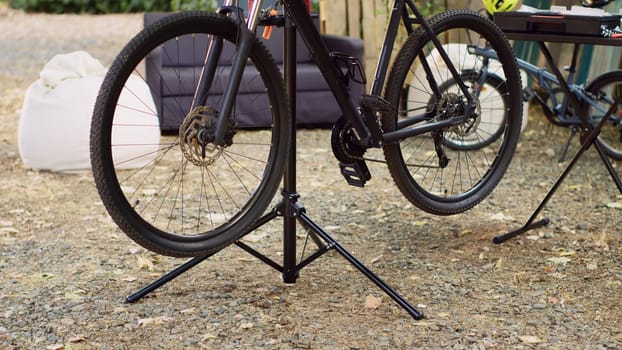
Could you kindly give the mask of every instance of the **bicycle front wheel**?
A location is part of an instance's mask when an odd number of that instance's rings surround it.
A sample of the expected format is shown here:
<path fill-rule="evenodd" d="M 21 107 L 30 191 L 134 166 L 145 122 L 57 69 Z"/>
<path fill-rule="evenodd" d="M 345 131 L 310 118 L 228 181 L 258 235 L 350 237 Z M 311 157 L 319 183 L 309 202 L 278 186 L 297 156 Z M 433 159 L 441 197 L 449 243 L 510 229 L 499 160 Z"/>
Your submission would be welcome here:
<path fill-rule="evenodd" d="M 616 98 L 622 94 L 622 71 L 618 70 L 605 73 L 597 77 L 587 86 L 586 91 L 589 99 L 583 104 L 589 120 L 594 126 L 599 123 L 610 108 L 614 102 Z M 615 109 L 613 114 L 603 126 L 596 141 L 601 145 L 606 154 L 616 160 L 622 160 L 622 127 L 621 123 L 622 111 L 622 106 L 619 106 Z"/>
<path fill-rule="evenodd" d="M 290 114 L 281 74 L 265 46 L 255 39 L 243 75 L 244 85 L 240 87 L 232 114 L 227 121 L 226 143 L 222 146 L 207 142 L 217 123 L 221 99 L 232 72 L 231 65 L 237 49 L 238 26 L 226 16 L 203 12 L 185 12 L 166 17 L 147 27 L 128 43 L 113 63 L 103 83 L 95 105 L 91 129 L 91 155 L 94 178 L 101 198 L 112 219 L 134 241 L 152 251 L 169 256 L 188 257 L 211 254 L 240 238 L 266 209 L 278 189 L 290 144 Z M 206 90 L 198 86 L 207 57 L 219 59 L 204 103 L 194 102 L 195 91 Z M 255 130 L 239 128 L 251 116 L 265 116 L 265 124 Z M 208 55 L 211 42 L 223 41 L 221 55 Z M 266 92 L 244 94 L 247 89 Z M 153 96 L 162 96 L 157 105 Z"/>
<path fill-rule="evenodd" d="M 428 131 L 383 146 L 385 157 L 391 174 L 396 184 L 405 197 L 422 210 L 438 215 L 451 215 L 470 209 L 484 199 L 496 187 L 510 164 L 519 138 L 522 116 L 521 81 L 517 64 L 511 48 L 504 35 L 491 21 L 477 13 L 466 10 L 449 10 L 428 20 L 432 30 L 474 100 L 475 112 L 462 123 L 428 130 L 428 124 L 450 120 L 465 114 L 468 101 L 433 42 L 434 38 L 421 27 L 411 34 L 396 57 L 386 87 L 385 98 L 395 106 L 400 106 L 395 114 L 383 114 L 382 125 L 385 132 L 415 128 Z M 497 60 L 487 59 L 474 53 L 473 47 L 488 48 L 496 52 Z M 476 93 L 482 88 L 494 91 L 493 95 Z M 480 74 L 487 74 L 492 79 L 479 79 Z M 497 101 L 490 103 L 489 96 Z M 476 86 L 483 81 L 484 87 Z M 492 129 L 489 120 L 494 120 Z"/>

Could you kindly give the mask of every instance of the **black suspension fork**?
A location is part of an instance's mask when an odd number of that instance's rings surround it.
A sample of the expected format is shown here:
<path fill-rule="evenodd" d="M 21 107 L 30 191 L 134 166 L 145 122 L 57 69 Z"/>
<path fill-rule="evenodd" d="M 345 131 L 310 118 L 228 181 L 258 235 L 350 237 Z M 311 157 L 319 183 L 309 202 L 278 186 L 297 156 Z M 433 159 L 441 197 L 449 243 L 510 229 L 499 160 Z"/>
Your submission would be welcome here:
<path fill-rule="evenodd" d="M 255 34 L 247 29 L 243 26 L 239 26 L 239 43 L 237 51 L 231 67 L 231 74 L 224 92 L 218 116 L 214 138 L 214 145 L 225 145 L 225 135 L 230 124 L 229 122 L 231 118 L 237 94 L 246 64 L 252 47 Z"/>
<path fill-rule="evenodd" d="M 207 103 L 208 94 L 215 76 L 216 67 L 221 55 L 223 46 L 223 38 L 214 36 L 211 40 L 208 49 L 202 70 L 200 76 L 198 85 L 194 95 L 191 107 L 191 111 L 195 109 L 198 106 L 206 105 Z"/>
<path fill-rule="evenodd" d="M 229 128 L 236 97 L 247 61 L 254 43 L 255 31 L 257 27 L 259 12 L 263 0 L 255 0 L 249 12 L 249 21 L 246 27 L 240 8 L 236 6 L 229 6 L 232 1 L 227 1 L 224 7 L 220 8 L 218 13 L 222 15 L 229 15 L 233 14 L 234 19 L 238 24 L 237 49 L 231 67 L 231 74 L 224 91 L 219 110 L 219 114 L 216 123 L 216 128 L 213 143 L 221 146 L 226 144 L 225 137 Z M 215 36 L 211 38 L 203 69 L 202 69 L 198 85 L 192 105 L 193 110 L 196 106 L 205 105 L 207 102 L 208 94 L 212 83 L 215 77 L 217 65 L 221 55 L 223 47 L 224 38 Z"/>
<path fill-rule="evenodd" d="M 209 92 L 214 79 L 216 70 L 222 51 L 224 41 L 222 37 L 212 36 L 210 41 L 205 59 L 191 106 L 191 110 L 198 106 L 206 105 Z M 225 2 L 225 5 L 217 10 L 217 13 L 224 16 L 231 14 L 235 14 L 235 17 L 239 22 L 243 15 L 240 8 L 231 6 L 231 0 Z"/>

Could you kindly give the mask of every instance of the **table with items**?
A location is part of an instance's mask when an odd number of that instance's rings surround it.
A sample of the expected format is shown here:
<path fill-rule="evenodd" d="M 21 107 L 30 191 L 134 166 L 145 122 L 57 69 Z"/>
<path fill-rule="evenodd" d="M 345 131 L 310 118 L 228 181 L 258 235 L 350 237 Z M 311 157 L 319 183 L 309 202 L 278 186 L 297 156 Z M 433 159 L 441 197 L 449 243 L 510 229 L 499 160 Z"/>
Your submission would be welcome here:
<path fill-rule="evenodd" d="M 622 107 L 617 107 L 622 101 L 622 94 L 617 94 L 611 107 L 598 123 L 592 123 L 588 120 L 587 109 L 582 108 L 580 99 L 570 90 L 569 83 L 560 71 L 547 45 L 551 43 L 569 43 L 574 44 L 571 67 L 575 67 L 579 54 L 579 50 L 582 44 L 613 46 L 622 46 L 622 32 L 620 28 L 620 21 L 622 16 L 605 13 L 601 10 L 584 8 L 573 6 L 570 12 L 564 8 L 554 7 L 545 11 L 540 10 L 524 12 L 505 12 L 495 14 L 494 21 L 502 30 L 508 39 L 525 41 L 536 42 L 551 71 L 556 77 L 564 94 L 575 111 L 579 111 L 582 129 L 581 147 L 528 220 L 521 228 L 498 236 L 493 239 L 493 243 L 501 243 L 526 231 L 549 224 L 549 219 L 545 218 L 535 221 L 538 215 L 585 151 L 594 145 L 603 162 L 622 194 L 622 183 L 613 166 L 602 147 L 596 140 L 604 124 L 613 116 L 617 116 Z"/>

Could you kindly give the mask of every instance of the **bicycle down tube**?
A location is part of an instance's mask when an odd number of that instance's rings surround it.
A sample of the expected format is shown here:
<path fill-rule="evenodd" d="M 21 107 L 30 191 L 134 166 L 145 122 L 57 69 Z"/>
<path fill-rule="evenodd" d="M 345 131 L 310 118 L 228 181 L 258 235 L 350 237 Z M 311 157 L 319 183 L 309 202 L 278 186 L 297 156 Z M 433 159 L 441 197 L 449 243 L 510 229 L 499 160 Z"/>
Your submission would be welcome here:
<path fill-rule="evenodd" d="M 412 0 L 395 0 L 392 10 L 384 42 L 371 91 L 371 96 L 380 96 L 388 70 L 392 49 L 396 39 L 399 22 L 403 20 L 408 33 L 412 32 L 412 23 L 417 23 L 422 26 L 430 37 L 451 75 L 457 82 L 467 101 L 467 108 L 462 117 L 436 122 L 432 122 L 423 127 L 419 127 L 382 134 L 382 142 L 394 142 L 435 129 L 464 122 L 475 107 L 470 91 L 462 81 L 460 75 L 435 34 Z M 291 15 L 303 40 L 314 56 L 318 66 L 326 81 L 330 81 L 329 86 L 334 95 L 341 110 L 356 132 L 362 147 L 370 147 L 373 141 L 377 144 L 379 140 L 371 140 L 370 128 L 365 124 L 351 100 L 347 87 L 340 78 L 339 72 L 333 63 L 327 48 L 319 33 L 313 24 L 307 10 L 302 1 L 296 0 L 282 0 L 287 10 Z M 415 21 L 407 21 L 408 15 L 407 6 L 415 14 Z M 428 78 L 433 86 L 437 85 L 433 78 L 430 74 Z M 429 73 L 426 60 L 422 59 L 424 67 Z"/>

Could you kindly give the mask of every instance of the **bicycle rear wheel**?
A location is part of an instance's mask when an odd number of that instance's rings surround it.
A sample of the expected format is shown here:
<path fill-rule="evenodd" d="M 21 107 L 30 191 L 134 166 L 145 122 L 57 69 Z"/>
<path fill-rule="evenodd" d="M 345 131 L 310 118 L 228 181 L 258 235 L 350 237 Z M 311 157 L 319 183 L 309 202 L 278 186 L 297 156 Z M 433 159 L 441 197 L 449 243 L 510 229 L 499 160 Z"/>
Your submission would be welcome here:
<path fill-rule="evenodd" d="M 466 10 L 450 10 L 433 17 L 428 22 L 459 74 L 475 74 L 487 69 L 489 74 L 504 78 L 495 83 L 503 95 L 501 104 L 488 104 L 481 99 L 482 95 L 472 94 L 476 104 L 476 113 L 464 123 L 436 129 L 383 146 L 385 157 L 391 174 L 396 184 L 405 197 L 422 210 L 438 215 L 451 215 L 470 209 L 484 199 L 498 184 L 512 159 L 520 133 L 522 108 L 521 81 L 517 64 L 511 48 L 502 32 L 489 20 L 474 12 Z M 456 84 L 441 86 L 443 82 L 450 82 L 454 80 L 433 43 L 432 37 L 419 27 L 407 40 L 397 56 L 387 83 L 385 98 L 399 109 L 394 115 L 386 114 L 382 116 L 382 125 L 385 132 L 408 128 L 413 128 L 458 116 L 465 111 L 466 99 Z M 500 123 L 497 137 L 483 136 L 486 131 L 482 119 L 488 114 L 500 116 L 504 120 Z M 469 45 L 493 48 L 499 58 L 496 62 L 488 64 L 482 57 L 470 53 Z M 423 60 L 430 66 L 430 76 L 426 77 Z M 468 87 L 473 91 L 473 81 L 463 79 Z M 472 142 L 479 139 L 487 142 Z"/>
<path fill-rule="evenodd" d="M 94 178 L 102 201 L 116 224 L 133 240 L 151 251 L 170 256 L 187 257 L 211 254 L 240 238 L 266 209 L 279 186 L 290 144 L 290 114 L 281 74 L 267 49 L 257 39 L 253 44 L 244 73 L 244 81 L 263 87 L 264 95 L 244 94 L 246 86 L 240 87 L 227 136 L 227 146 L 217 146 L 211 143 L 202 148 L 200 141 L 217 121 L 220 102 L 231 72 L 231 63 L 237 47 L 238 26 L 226 16 L 202 12 L 186 12 L 169 16 L 147 27 L 128 43 L 113 63 L 103 83 L 95 105 L 91 130 L 91 155 Z M 206 103 L 189 110 L 212 38 L 224 38 L 224 44 Z M 256 130 L 236 128 L 251 114 L 265 113 L 267 124 Z M 156 95 L 166 96 L 157 107 L 151 97 Z"/>
<path fill-rule="evenodd" d="M 586 91 L 591 100 L 584 103 L 585 112 L 593 126 L 600 122 L 611 106 L 616 98 L 622 93 L 622 71 L 617 70 L 605 73 L 597 77 L 587 86 Z M 603 126 L 596 141 L 601 145 L 606 154 L 616 160 L 622 160 L 622 127 L 621 123 L 622 111 L 622 106 L 618 106 L 614 113 Z M 594 102 L 595 105 L 589 104 Z"/>

